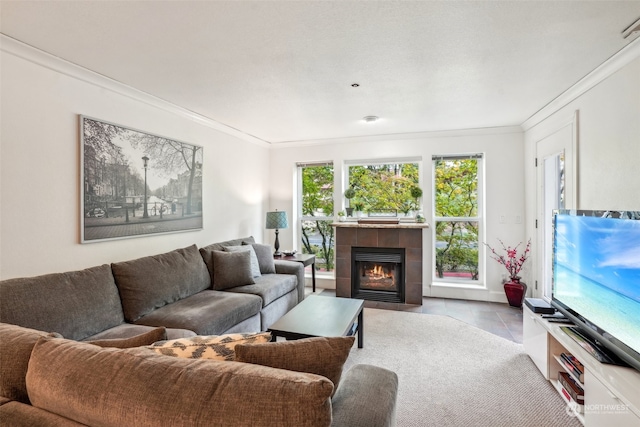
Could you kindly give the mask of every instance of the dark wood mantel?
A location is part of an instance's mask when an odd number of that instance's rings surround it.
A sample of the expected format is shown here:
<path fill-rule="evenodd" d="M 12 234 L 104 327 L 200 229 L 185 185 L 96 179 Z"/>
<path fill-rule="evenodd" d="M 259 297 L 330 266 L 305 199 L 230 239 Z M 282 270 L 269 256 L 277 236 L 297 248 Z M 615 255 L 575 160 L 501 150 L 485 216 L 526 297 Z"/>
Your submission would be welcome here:
<path fill-rule="evenodd" d="M 336 228 L 336 296 L 341 297 L 351 298 L 351 247 L 389 248 L 405 248 L 405 304 L 422 305 L 422 283 L 423 229 L 430 227 L 425 223 L 414 223 L 410 222 L 394 224 L 385 224 L 346 222 L 340 222 L 331 224 Z"/>

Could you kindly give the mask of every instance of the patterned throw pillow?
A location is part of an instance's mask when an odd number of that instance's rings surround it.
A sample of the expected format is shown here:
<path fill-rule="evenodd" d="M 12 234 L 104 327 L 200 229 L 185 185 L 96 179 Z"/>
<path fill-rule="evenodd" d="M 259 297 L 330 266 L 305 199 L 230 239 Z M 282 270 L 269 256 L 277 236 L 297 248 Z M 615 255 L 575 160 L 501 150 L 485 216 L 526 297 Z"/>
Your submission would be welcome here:
<path fill-rule="evenodd" d="M 195 359 L 200 358 L 227 361 L 233 361 L 235 358 L 235 346 L 239 344 L 264 343 L 271 341 L 271 334 L 268 332 L 260 333 L 243 333 L 229 334 L 217 336 L 199 336 L 158 342 L 146 347 L 158 353 L 169 356 Z"/>

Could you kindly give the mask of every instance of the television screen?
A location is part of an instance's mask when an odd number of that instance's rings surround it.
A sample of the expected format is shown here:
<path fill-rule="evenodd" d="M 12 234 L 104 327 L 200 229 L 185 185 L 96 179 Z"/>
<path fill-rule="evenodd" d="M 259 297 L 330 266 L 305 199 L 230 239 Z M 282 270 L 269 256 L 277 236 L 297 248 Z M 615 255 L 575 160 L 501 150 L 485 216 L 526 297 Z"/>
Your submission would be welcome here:
<path fill-rule="evenodd" d="M 577 324 L 584 333 L 603 345 L 625 362 L 640 370 L 640 215 L 636 212 L 588 211 L 574 211 L 562 210 L 554 214 L 553 296 L 552 304 Z"/>

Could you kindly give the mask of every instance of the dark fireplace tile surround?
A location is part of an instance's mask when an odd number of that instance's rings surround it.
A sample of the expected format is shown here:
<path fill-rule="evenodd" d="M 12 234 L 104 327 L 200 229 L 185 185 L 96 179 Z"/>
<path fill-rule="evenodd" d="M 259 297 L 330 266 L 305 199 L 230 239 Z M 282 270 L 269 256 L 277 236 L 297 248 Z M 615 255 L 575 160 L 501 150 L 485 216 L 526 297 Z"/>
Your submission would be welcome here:
<path fill-rule="evenodd" d="M 383 225 L 377 226 L 352 224 L 346 225 L 336 224 L 336 296 L 341 297 L 351 298 L 352 288 L 351 282 L 352 274 L 351 247 L 386 248 L 405 248 L 405 304 L 422 305 L 422 264 L 423 232 L 424 226 L 413 226 L 399 225 L 395 226 Z"/>

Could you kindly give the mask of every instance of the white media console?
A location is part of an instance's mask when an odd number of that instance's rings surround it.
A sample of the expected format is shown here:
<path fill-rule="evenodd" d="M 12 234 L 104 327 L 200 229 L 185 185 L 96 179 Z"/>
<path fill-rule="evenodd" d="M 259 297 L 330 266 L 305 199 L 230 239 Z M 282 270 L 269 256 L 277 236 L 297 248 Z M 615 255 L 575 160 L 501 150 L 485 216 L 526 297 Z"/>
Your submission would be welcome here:
<path fill-rule="evenodd" d="M 558 371 L 566 371 L 560 360 L 560 353 L 570 353 L 584 365 L 584 382 L 581 386 L 584 390 L 584 413 L 572 413 L 587 427 L 640 427 L 640 372 L 631 368 L 617 366 L 600 363 L 561 329 L 562 324 L 549 322 L 523 305 L 523 343 L 525 350 L 543 375 L 558 391 L 565 401 L 558 380 Z"/>

